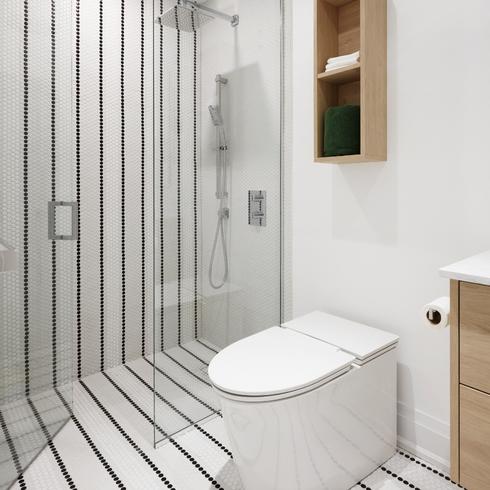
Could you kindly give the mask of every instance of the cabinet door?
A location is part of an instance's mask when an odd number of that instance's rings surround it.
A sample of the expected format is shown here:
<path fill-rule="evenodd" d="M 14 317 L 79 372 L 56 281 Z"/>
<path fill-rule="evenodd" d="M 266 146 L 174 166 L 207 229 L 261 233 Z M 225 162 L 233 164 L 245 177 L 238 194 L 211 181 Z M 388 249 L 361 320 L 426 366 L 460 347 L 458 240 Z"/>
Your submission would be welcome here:
<path fill-rule="evenodd" d="M 490 469 L 490 395 L 475 390 L 461 385 L 460 397 L 460 483 L 469 490 L 488 490 Z"/>
<path fill-rule="evenodd" d="M 486 286 L 468 283 L 461 283 L 460 292 L 460 383 L 490 394 L 490 287 Z"/>

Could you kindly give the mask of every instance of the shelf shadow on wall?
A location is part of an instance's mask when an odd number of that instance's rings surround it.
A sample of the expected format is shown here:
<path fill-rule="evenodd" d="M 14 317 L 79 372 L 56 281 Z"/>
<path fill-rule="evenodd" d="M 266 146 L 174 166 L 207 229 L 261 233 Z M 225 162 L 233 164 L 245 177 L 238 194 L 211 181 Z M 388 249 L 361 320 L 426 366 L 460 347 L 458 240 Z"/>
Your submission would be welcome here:
<path fill-rule="evenodd" d="M 388 54 L 387 65 L 388 77 L 387 92 L 388 114 L 387 128 L 388 134 L 388 162 L 339 165 L 332 171 L 332 207 L 332 234 L 334 239 L 391 246 L 396 245 L 398 240 L 398 192 L 398 171 L 396 158 L 398 145 L 398 112 L 397 103 L 398 79 L 397 71 L 398 56 L 397 37 L 390 34 L 396 31 L 396 11 L 393 1 L 388 1 Z"/>

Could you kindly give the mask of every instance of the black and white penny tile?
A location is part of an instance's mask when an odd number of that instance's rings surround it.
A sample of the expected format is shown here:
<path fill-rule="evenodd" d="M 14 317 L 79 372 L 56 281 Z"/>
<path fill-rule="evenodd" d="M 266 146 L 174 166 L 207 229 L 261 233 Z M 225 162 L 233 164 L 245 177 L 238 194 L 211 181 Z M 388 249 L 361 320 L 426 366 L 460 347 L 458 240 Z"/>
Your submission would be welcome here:
<path fill-rule="evenodd" d="M 160 386 L 157 378 L 157 398 L 164 413 L 158 417 L 156 430 L 163 442 L 156 450 L 153 445 L 153 416 L 152 368 L 148 360 L 142 359 L 84 378 L 73 387 L 74 411 L 71 419 L 53 438 L 51 447 L 47 447 L 26 470 L 22 480 L 12 485 L 14 489 L 54 490 L 72 488 L 87 490 L 99 490 L 121 488 L 140 490 L 161 489 L 193 490 L 208 489 L 239 490 L 243 488 L 231 455 L 231 450 L 222 418 L 212 410 L 218 405 L 207 379 L 206 366 L 215 353 L 200 342 L 192 342 L 180 348 L 172 348 L 167 355 L 159 354 L 156 361 L 160 371 Z M 353 488 L 357 489 L 385 490 L 398 489 L 442 490 L 459 488 L 447 475 L 405 452 L 400 451 L 384 465 Z M 182 429 L 199 415 L 208 415 L 194 426 Z M 175 434 L 166 440 L 164 434 Z"/>
<path fill-rule="evenodd" d="M 452 482 L 448 475 L 423 461 L 403 451 L 399 450 L 393 457 L 355 488 L 370 488 L 373 490 L 404 489 L 436 490 L 457 489 L 462 487 Z"/>

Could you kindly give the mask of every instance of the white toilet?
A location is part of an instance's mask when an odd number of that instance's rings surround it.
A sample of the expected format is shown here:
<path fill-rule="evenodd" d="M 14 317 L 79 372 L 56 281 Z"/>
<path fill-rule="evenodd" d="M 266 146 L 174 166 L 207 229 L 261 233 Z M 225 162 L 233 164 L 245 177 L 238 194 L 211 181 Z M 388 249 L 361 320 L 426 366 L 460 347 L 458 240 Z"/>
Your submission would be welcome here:
<path fill-rule="evenodd" d="M 321 312 L 314 312 L 277 327 L 273 327 L 232 344 L 215 356 L 209 367 L 210 379 L 220 398 L 226 429 L 230 439 L 234 459 L 246 490 L 325 490 L 342 490 L 351 488 L 394 454 L 396 445 L 396 350 L 398 339 L 396 335 Z"/>

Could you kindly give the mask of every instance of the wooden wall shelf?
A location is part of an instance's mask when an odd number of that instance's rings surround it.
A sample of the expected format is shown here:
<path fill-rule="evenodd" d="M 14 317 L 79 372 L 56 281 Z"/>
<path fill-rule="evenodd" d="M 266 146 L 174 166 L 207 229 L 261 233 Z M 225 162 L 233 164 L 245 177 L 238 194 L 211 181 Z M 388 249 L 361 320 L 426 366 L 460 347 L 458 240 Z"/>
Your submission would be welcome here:
<path fill-rule="evenodd" d="M 342 84 L 361 80 L 360 79 L 360 72 L 361 66 L 360 62 L 346 67 L 344 67 L 329 71 L 330 72 L 324 72 L 317 75 L 318 80 L 322 80 L 329 83 L 338 84 Z"/>
<path fill-rule="evenodd" d="M 386 0 L 315 0 L 315 67 L 314 80 L 315 88 L 315 163 L 359 163 L 385 161 L 387 152 L 386 109 L 386 89 L 387 9 Z M 323 157 L 323 126 L 324 114 L 328 107 L 356 103 L 361 109 L 361 153 L 357 155 L 347 155 L 336 157 Z M 360 50 L 360 63 L 325 73 L 325 65 L 328 58 L 352 53 Z"/>

